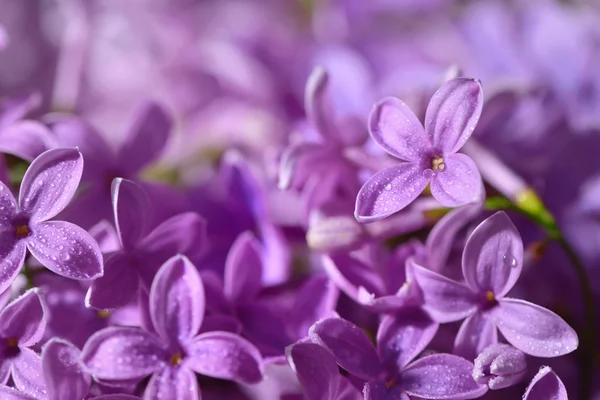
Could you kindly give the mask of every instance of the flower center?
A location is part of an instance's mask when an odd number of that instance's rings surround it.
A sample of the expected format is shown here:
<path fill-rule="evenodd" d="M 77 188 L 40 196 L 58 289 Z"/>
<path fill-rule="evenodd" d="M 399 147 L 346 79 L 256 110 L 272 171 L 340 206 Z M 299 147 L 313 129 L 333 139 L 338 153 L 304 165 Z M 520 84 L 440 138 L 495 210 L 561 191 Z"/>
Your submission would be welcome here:
<path fill-rule="evenodd" d="M 171 356 L 170 361 L 171 365 L 178 365 L 182 362 L 183 358 L 180 353 L 176 353 Z"/>
<path fill-rule="evenodd" d="M 389 389 L 395 386 L 396 386 L 397 382 L 393 379 L 391 379 L 386 382 L 385 383 L 386 387 Z"/>
<path fill-rule="evenodd" d="M 18 347 L 18 339 L 14 338 L 9 338 L 5 340 L 7 341 L 6 342 L 7 346 L 13 348 Z"/>
<path fill-rule="evenodd" d="M 1 355 L 5 358 L 13 358 L 19 355 L 20 351 L 18 344 L 18 340 L 19 339 L 13 337 L 5 339 L 5 346 L 2 351 Z"/>
<path fill-rule="evenodd" d="M 21 224 L 23 225 L 19 225 L 15 226 L 15 234 L 18 239 L 21 239 L 26 237 L 30 235 L 31 232 L 26 224 Z"/>
<path fill-rule="evenodd" d="M 495 295 L 493 291 L 489 290 L 485 293 L 486 300 L 491 303 L 495 302 Z"/>
<path fill-rule="evenodd" d="M 445 168 L 445 164 L 443 159 L 441 156 L 437 156 L 439 157 L 436 157 L 432 160 L 431 167 L 433 171 L 443 171 Z"/>
<path fill-rule="evenodd" d="M 104 319 L 108 318 L 111 314 L 111 312 L 110 311 L 100 310 L 96 312 L 100 318 Z"/>

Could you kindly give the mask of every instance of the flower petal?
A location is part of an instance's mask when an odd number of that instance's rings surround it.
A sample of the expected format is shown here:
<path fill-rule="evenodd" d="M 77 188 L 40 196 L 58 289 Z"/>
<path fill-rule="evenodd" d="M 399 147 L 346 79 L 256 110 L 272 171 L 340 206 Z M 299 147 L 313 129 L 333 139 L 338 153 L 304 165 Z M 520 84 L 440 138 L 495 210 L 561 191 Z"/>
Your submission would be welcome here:
<path fill-rule="evenodd" d="M 558 400 L 568 400 L 568 395 L 565 386 L 556 373 L 549 366 L 543 366 L 536 374 L 527 388 L 523 397 L 523 400 L 545 400 L 549 399 Z"/>
<path fill-rule="evenodd" d="M 151 400 L 158 399 L 165 400 L 196 400 L 200 399 L 200 394 L 197 382 L 197 376 L 191 371 L 184 367 L 176 368 L 168 367 L 155 374 L 150 380 L 144 394 L 144 400 Z"/>
<path fill-rule="evenodd" d="M 310 327 L 317 321 L 321 319 L 334 316 L 339 295 L 339 291 L 326 274 L 313 275 L 313 276 L 307 280 L 297 292 L 289 316 L 290 335 L 292 339 L 301 339 L 307 337 Z"/>
<path fill-rule="evenodd" d="M 131 264 L 130 260 L 127 253 L 117 252 L 107 258 L 104 268 L 104 275 L 92 281 L 92 282 L 86 294 L 85 303 L 86 307 L 102 310 L 113 310 L 127 305 L 133 298 L 139 286 L 139 276 L 135 269 Z"/>
<path fill-rule="evenodd" d="M 445 83 L 432 97 L 427 108 L 425 118 L 425 129 L 430 136 L 434 146 L 444 154 L 455 153 L 462 147 L 472 134 L 481 114 L 483 103 L 483 91 L 479 80 L 470 78 L 455 78 Z"/>
<path fill-rule="evenodd" d="M 431 143 L 422 125 L 410 108 L 399 99 L 392 97 L 387 97 L 376 103 L 369 117 L 369 129 L 371 136 L 375 142 L 387 152 L 395 157 L 405 161 L 421 162 L 423 156 L 427 154 L 431 148 Z"/>
<path fill-rule="evenodd" d="M 322 259 L 323 268 L 333 282 L 347 295 L 356 301 L 359 301 L 359 288 L 363 287 L 367 292 L 379 295 L 384 292 L 383 284 L 380 277 L 368 266 L 360 260 L 343 253 L 339 253 L 323 256 Z"/>
<path fill-rule="evenodd" d="M 451 322 L 460 320 L 470 315 L 476 311 L 478 306 L 475 296 L 467 286 L 452 280 L 442 275 L 417 265 L 413 259 L 408 259 L 407 263 L 410 267 L 414 275 L 415 280 L 422 290 L 423 302 L 423 309 L 427 311 L 434 321 L 441 323 Z"/>
<path fill-rule="evenodd" d="M 431 192 L 434 198 L 442 205 L 448 207 L 454 207 L 472 203 L 480 202 L 483 198 L 484 192 L 481 176 L 477 167 L 471 158 L 463 154 L 451 154 L 444 157 L 444 169 L 434 174 L 431 179 Z"/>
<path fill-rule="evenodd" d="M 417 164 L 409 162 L 405 162 L 397 165 L 380 171 L 373 176 L 363 185 L 358 194 L 356 199 L 355 214 L 356 219 L 360 222 L 369 222 L 379 220 L 389 216 L 401 210 L 417 198 L 425 188 L 429 181 L 423 174 L 423 170 Z"/>
<path fill-rule="evenodd" d="M 4 400 L 37 400 L 36 398 L 23 393 L 14 388 L 2 385 L 0 385 L 0 397 Z"/>
<path fill-rule="evenodd" d="M 477 384 L 472 376 L 473 363 L 455 355 L 445 354 L 434 354 L 420 359 L 409 365 L 402 373 L 401 384 L 408 395 L 429 399 L 471 399 L 479 397 L 486 393 L 489 388 L 485 385 Z"/>
<path fill-rule="evenodd" d="M 312 343 L 304 343 L 300 342 L 286 348 L 286 357 L 292 369 L 296 374 L 303 389 L 304 394 L 307 399 L 322 400 L 336 400 L 335 396 L 338 383 L 341 377 L 339 373 L 338 366 L 332 354 L 322 346 Z"/>
<path fill-rule="evenodd" d="M 340 318 L 327 318 L 317 322 L 310 328 L 309 335 L 312 340 L 330 351 L 334 356 L 340 366 L 356 376 L 366 380 L 377 379 L 384 369 L 376 353 L 374 346 L 364 332 L 358 327 L 350 322 Z"/>
<path fill-rule="evenodd" d="M 10 231 L 0 232 L 0 291 L 4 292 L 9 289 L 14 280 L 21 270 L 24 263 L 27 248 L 24 242 L 16 242 L 14 233 Z"/>
<path fill-rule="evenodd" d="M 201 325 L 204 314 L 205 302 L 204 288 L 200 277 L 195 267 L 185 256 L 177 255 L 166 261 L 157 274 L 150 290 L 150 313 L 155 330 L 159 335 L 171 345 L 175 345 L 192 337 L 197 333 Z"/>
<path fill-rule="evenodd" d="M 117 160 L 122 160 L 126 173 L 133 175 L 160 155 L 166 145 L 172 126 L 172 122 L 171 118 L 162 107 L 155 103 L 148 102 L 139 107 L 134 122 L 127 135 L 124 142 L 118 152 Z"/>
<path fill-rule="evenodd" d="M 55 140 L 48 128 L 44 125 L 36 121 L 26 120 L 15 122 L 3 130 L 1 134 L 0 147 L 0 152 L 10 154 L 30 162 L 46 150 L 56 147 Z"/>
<path fill-rule="evenodd" d="M 364 385 L 363 392 L 364 396 L 364 400 L 388 400 L 392 399 L 397 400 L 410 400 L 410 398 L 404 393 L 398 390 L 394 387 L 390 390 L 395 392 L 389 396 L 388 395 L 389 391 L 385 383 L 381 382 L 368 382 Z"/>
<path fill-rule="evenodd" d="M 0 226 L 7 227 L 12 227 L 12 217 L 18 213 L 18 209 L 17 202 L 11 191 L 4 182 L 0 181 L 0 205 L 2 211 L 3 211 L 0 215 Z"/>
<path fill-rule="evenodd" d="M 194 338 L 188 349 L 188 367 L 198 373 L 215 378 L 231 380 L 248 384 L 259 383 L 263 377 L 263 360 L 257 348 L 241 336 L 228 332 L 220 332 L 216 331 L 201 334 Z"/>
<path fill-rule="evenodd" d="M 168 356 L 163 344 L 158 341 L 157 337 L 138 328 L 128 327 L 109 327 L 97 332 L 88 339 L 81 353 L 81 359 L 85 370 L 96 378 L 104 380 L 114 380 L 121 381 L 126 380 L 141 379 L 162 369 Z"/>
<path fill-rule="evenodd" d="M 497 298 L 503 297 L 514 285 L 521 274 L 523 257 L 523 244 L 520 236 L 516 228 L 505 212 L 497 212 L 477 226 L 468 239 L 462 257 L 462 264 L 463 274 L 467 283 L 473 290 L 481 292 L 491 290 Z"/>
<path fill-rule="evenodd" d="M 111 188 L 111 195 L 115 224 L 120 242 L 123 248 L 127 250 L 134 248 L 147 232 L 148 224 L 152 217 L 150 213 L 151 210 L 150 201 L 144 189 L 135 182 L 121 178 L 116 178 L 112 181 Z"/>
<path fill-rule="evenodd" d="M 239 235 L 235 242 L 231 245 L 226 261 L 224 275 L 224 293 L 229 298 L 232 303 L 244 302 L 253 299 L 258 293 L 262 287 L 261 277 L 262 273 L 261 247 L 260 243 L 252 233 L 247 231 Z"/>
<path fill-rule="evenodd" d="M 521 300 L 505 298 L 499 301 L 499 306 L 493 311 L 493 315 L 496 319 L 498 329 L 510 344 L 527 354 L 539 357 L 558 357 L 574 351 L 579 345 L 577 334 L 561 317 L 549 310 L 534 304 Z"/>
<path fill-rule="evenodd" d="M 476 312 L 465 320 L 462 324 L 455 338 L 453 353 L 468 360 L 474 360 L 484 349 L 490 345 L 498 342 L 498 336 L 496 326 L 493 319 L 481 312 Z"/>
<path fill-rule="evenodd" d="M 398 312 L 394 315 L 386 316 L 382 320 L 377 333 L 377 349 L 381 360 L 387 366 L 386 371 L 400 371 L 421 352 L 422 352 L 431 341 L 437 332 L 439 324 L 435 323 L 422 311 L 416 308 L 408 308 Z"/>
<path fill-rule="evenodd" d="M 47 394 L 46 383 L 45 385 L 40 356 L 30 349 L 22 346 L 18 355 L 14 359 L 12 365 L 12 376 L 15 386 L 22 392 L 37 398 L 46 398 Z"/>
<path fill-rule="evenodd" d="M 55 216 L 67 206 L 77 190 L 83 171 L 83 158 L 80 152 L 74 148 L 56 148 L 44 152 L 31 163 L 23 178 L 19 195 L 19 204 L 21 209 L 31 217 L 31 221 L 41 221 L 49 219 Z"/>
<path fill-rule="evenodd" d="M 47 324 L 46 305 L 43 299 L 40 295 L 38 289 L 30 289 L 18 298 L 11 302 L 0 314 L 0 333 L 3 338 L 16 338 L 20 347 L 29 347 L 39 342 L 43 336 Z"/>
<path fill-rule="evenodd" d="M 432 271 L 440 272 L 446 267 L 446 263 L 452 247 L 455 242 L 456 236 L 460 230 L 464 228 L 468 223 L 480 213 L 482 209 L 480 205 L 467 205 L 462 207 L 452 210 L 438 221 L 431 230 L 426 241 L 426 245 L 428 261 L 427 265 Z"/>
<path fill-rule="evenodd" d="M 83 181 L 93 181 L 105 183 L 107 170 L 116 164 L 114 152 L 103 137 L 88 122 L 81 118 L 71 115 L 66 116 L 61 116 L 50 121 L 50 126 L 52 131 L 57 138 L 58 142 L 61 147 L 77 147 L 84 157 L 85 165 L 83 176 Z"/>
<path fill-rule="evenodd" d="M 328 75 L 324 68 L 318 67 L 313 70 L 308 78 L 305 90 L 304 105 L 307 118 L 314 126 L 317 131 L 325 140 L 329 140 L 335 142 L 339 141 L 337 134 L 332 105 L 328 96 Z"/>
<path fill-rule="evenodd" d="M 103 275 L 103 263 L 102 254 L 97 243 L 88 232 L 76 225 L 65 221 L 49 221 L 36 224 L 32 226 L 33 235 L 28 238 L 28 248 L 31 253 L 40 263 L 59 275 L 72 279 L 83 280 L 94 279 Z"/>
<path fill-rule="evenodd" d="M 80 350 L 72 344 L 61 339 L 53 338 L 44 346 L 41 357 L 45 383 L 47 387 L 49 400 L 77 400 L 85 398 L 89 391 L 91 382 L 91 376 L 84 372 L 79 362 Z"/>
<path fill-rule="evenodd" d="M 0 130 L 15 122 L 24 118 L 27 114 L 40 106 L 42 102 L 42 95 L 38 92 L 31 92 L 19 96 L 6 98 L 0 101 Z"/>
<path fill-rule="evenodd" d="M 278 182 L 279 189 L 285 190 L 291 188 L 298 188 L 305 184 L 311 175 L 319 170 L 319 166 L 324 165 L 327 161 L 327 155 L 330 154 L 330 148 L 320 143 L 300 142 L 301 143 L 292 144 L 285 149 L 281 157 L 279 165 Z"/>
<path fill-rule="evenodd" d="M 176 254 L 181 254 L 191 259 L 196 259 L 205 251 L 207 242 L 206 227 L 206 221 L 198 214 L 194 212 L 186 212 L 174 216 L 163 222 L 155 228 L 142 240 L 138 246 L 138 250 L 141 254 L 140 261 L 145 267 L 139 271 L 144 282 L 150 286 L 154 276 L 163 263 Z"/>

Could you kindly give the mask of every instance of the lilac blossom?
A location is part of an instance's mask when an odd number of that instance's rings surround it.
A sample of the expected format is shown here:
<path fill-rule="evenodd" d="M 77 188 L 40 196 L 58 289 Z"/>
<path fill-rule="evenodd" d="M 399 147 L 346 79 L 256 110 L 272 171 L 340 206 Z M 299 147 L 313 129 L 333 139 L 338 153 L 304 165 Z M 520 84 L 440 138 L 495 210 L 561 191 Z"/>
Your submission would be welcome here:
<path fill-rule="evenodd" d="M 46 395 L 46 390 L 42 374 L 41 357 L 30 348 L 35 345 L 42 339 L 47 324 L 46 307 L 44 301 L 37 289 L 31 289 L 5 307 L 0 314 L 0 338 L 2 342 L 2 352 L 0 366 L 0 383 L 6 384 L 10 377 L 18 390 L 31 396 Z"/>
<path fill-rule="evenodd" d="M 183 256 L 178 255 L 170 259 L 161 267 L 153 282 L 149 298 L 150 304 L 151 330 L 123 327 L 110 327 L 99 331 L 91 337 L 82 350 L 81 358 L 87 371 L 98 379 L 112 381 L 125 381 L 140 380 L 147 376 L 152 375 L 144 394 L 144 399 L 199 399 L 199 390 L 195 373 L 248 383 L 258 383 L 262 378 L 262 361 L 259 351 L 243 338 L 229 332 L 214 331 L 198 334 L 204 315 L 205 300 L 202 281 L 195 267 Z"/>
<path fill-rule="evenodd" d="M 362 330 L 348 321 L 338 318 L 331 318 L 318 321 L 310 330 L 311 339 L 331 352 L 339 365 L 350 373 L 366 381 L 364 388 L 365 399 L 374 400 L 390 398 L 406 398 L 412 396 L 428 399 L 469 399 L 482 396 L 487 390 L 487 386 L 478 384 L 473 379 L 471 375 L 474 364 L 458 356 L 447 354 L 434 354 L 415 360 L 418 354 L 422 352 L 433 338 L 439 326 L 418 310 L 406 310 L 398 315 L 386 317 L 382 322 L 377 333 L 377 350 Z"/>
<path fill-rule="evenodd" d="M 543 366 L 534 377 L 527 388 L 523 396 L 523 400 L 543 400 L 547 399 L 560 400 L 568 400 L 568 397 L 566 389 L 563 383 L 555 372 L 549 367 Z"/>
<path fill-rule="evenodd" d="M 384 218 L 402 209 L 417 198 L 427 185 L 431 184 L 431 193 L 438 202 L 447 207 L 454 207 L 481 200 L 483 195 L 481 178 L 476 165 L 467 155 L 456 153 L 470 137 L 478 121 L 482 110 L 483 96 L 480 81 L 473 79 L 457 78 L 445 83 L 433 96 L 425 113 L 425 128 L 405 103 L 396 98 L 388 97 L 376 104 L 370 116 L 369 123 L 370 133 L 373 140 L 387 152 L 403 162 L 398 165 L 382 170 L 368 180 L 361 189 L 356 198 L 355 217 L 363 223 Z"/>
<path fill-rule="evenodd" d="M 496 343 L 485 348 L 482 353 L 478 355 L 474 362 L 473 378 L 480 384 L 487 384 L 490 389 L 496 390 L 508 387 L 519 383 L 524 377 L 527 371 L 527 365 L 525 355 L 523 352 L 509 345 Z"/>
<path fill-rule="evenodd" d="M 23 265 L 27 249 L 43 265 L 57 274 L 73 279 L 82 280 L 98 278 L 103 274 L 102 256 L 97 243 L 85 230 L 69 222 L 63 221 L 48 221 L 65 208 L 76 192 L 83 169 L 83 156 L 75 149 L 61 148 L 46 151 L 33 161 L 22 180 L 18 203 L 4 183 L 0 182 L 0 201 L 2 209 L 2 236 L 0 241 L 2 262 L 4 266 L 0 279 L 0 291 L 5 290 L 13 281 Z"/>
<path fill-rule="evenodd" d="M 341 193 L 353 198 L 359 187 L 356 176 L 357 168 L 345 155 L 344 151 L 348 148 L 362 145 L 366 139 L 366 133 L 359 118 L 353 115 L 336 117 L 329 96 L 329 79 L 326 71 L 322 68 L 316 67 L 308 79 L 305 91 L 305 109 L 308 120 L 321 138 L 321 142 L 315 142 L 303 141 L 289 146 L 282 155 L 279 173 L 279 184 L 280 189 L 297 188 L 302 188 L 307 210 L 318 208 L 331 201 Z"/>
<path fill-rule="evenodd" d="M 570 353 L 578 347 L 578 337 L 574 330 L 560 317 L 551 311 L 526 301 L 504 297 L 517 282 L 521 273 L 523 260 L 523 245 L 518 231 L 504 212 L 498 212 L 482 222 L 473 232 L 466 243 L 462 259 L 462 269 L 466 283 L 459 283 L 420 266 L 411 260 L 412 271 L 423 293 L 424 309 L 428 311 L 434 320 L 442 323 L 465 319 L 456 337 L 455 344 L 455 352 L 469 359 L 473 359 L 489 345 L 498 342 L 498 329 L 512 346 L 528 354 L 539 357 L 555 357 Z"/>
<path fill-rule="evenodd" d="M 114 218 L 121 249 L 109 255 L 106 261 L 104 276 L 93 281 L 86 296 L 86 305 L 98 309 L 107 310 L 119 308 L 129 303 L 134 297 L 141 281 L 147 291 L 156 272 L 163 262 L 178 253 L 194 258 L 203 252 L 206 241 L 205 222 L 198 214 L 190 212 L 177 215 L 163 222 L 152 231 L 148 230 L 149 219 L 148 215 L 150 207 L 148 198 L 144 190 L 133 181 L 118 178 L 113 181 L 112 189 Z"/>
<path fill-rule="evenodd" d="M 68 215 L 82 225 L 88 227 L 111 215 L 110 203 L 111 193 L 110 189 L 113 179 L 118 177 L 135 180 L 142 169 L 158 158 L 167 143 L 172 125 L 171 119 L 164 109 L 158 104 L 150 102 L 146 102 L 138 107 L 135 117 L 120 146 L 116 151 L 106 141 L 91 125 L 84 120 L 73 116 L 53 116 L 48 118 L 50 127 L 60 146 L 77 146 L 86 159 L 86 167 L 82 179 L 85 190 L 79 198 L 66 211 Z M 170 207 L 168 203 L 163 205 L 165 209 Z"/>

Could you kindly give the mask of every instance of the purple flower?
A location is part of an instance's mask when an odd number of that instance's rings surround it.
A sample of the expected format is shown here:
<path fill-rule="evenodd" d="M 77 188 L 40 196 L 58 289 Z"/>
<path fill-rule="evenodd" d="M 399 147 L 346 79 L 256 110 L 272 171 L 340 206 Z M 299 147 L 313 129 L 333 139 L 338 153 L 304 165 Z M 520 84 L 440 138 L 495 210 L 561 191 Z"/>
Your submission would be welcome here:
<path fill-rule="evenodd" d="M 71 223 L 63 221 L 49 221 L 67 206 L 77 189 L 83 169 L 83 156 L 75 149 L 61 148 L 47 151 L 34 160 L 26 172 L 21 184 L 18 203 L 5 185 L 0 182 L 0 223 L 2 230 L 0 237 L 0 252 L 3 268 L 0 278 L 0 291 L 6 290 L 21 269 L 27 250 L 43 265 L 58 274 L 72 279 L 83 280 L 98 278 L 103 274 L 102 256 L 98 245 L 86 231 Z"/>
<path fill-rule="evenodd" d="M 42 351 L 41 362 L 43 374 L 43 384 L 33 396 L 4 385 L 0 385 L 0 394 L 3 400 L 79 400 L 87 398 L 92 379 L 90 375 L 83 370 L 80 361 L 80 350 L 70 343 L 61 339 L 54 338 L 45 344 Z M 116 395 L 104 395 L 93 398 L 103 400 L 124 400 L 139 399 L 138 397 L 118 394 Z"/>
<path fill-rule="evenodd" d="M 527 388 L 523 396 L 523 400 L 545 400 L 549 399 L 556 400 L 568 400 L 567 392 L 564 385 L 556 373 L 549 367 L 546 366 L 541 368 L 532 380 L 530 384 Z"/>
<path fill-rule="evenodd" d="M 262 380 L 262 361 L 259 351 L 243 338 L 228 332 L 213 331 L 197 335 L 203 321 L 205 301 L 202 281 L 195 267 L 183 256 L 175 256 L 167 261 L 158 272 L 150 290 L 150 305 L 151 331 L 125 327 L 111 327 L 101 330 L 91 337 L 84 347 L 81 357 L 86 368 L 97 379 L 111 381 L 127 381 L 140 380 L 147 376 L 152 375 L 144 394 L 144 399 L 199 399 L 199 392 L 195 372 L 216 378 L 233 380 L 250 384 Z"/>
<path fill-rule="evenodd" d="M 190 212 L 177 215 L 165 221 L 148 233 L 149 216 L 149 201 L 144 190 L 135 182 L 116 177 L 112 186 L 113 207 L 117 232 L 122 249 L 107 256 L 104 276 L 93 281 L 86 296 L 86 306 L 106 310 L 119 308 L 128 304 L 133 298 L 139 286 L 140 278 L 145 288 L 149 288 L 156 272 L 164 262 L 175 254 L 181 254 L 194 258 L 203 252 L 206 241 L 205 222 L 198 214 Z"/>
<path fill-rule="evenodd" d="M 86 188 L 85 192 L 65 211 L 82 226 L 88 227 L 110 216 L 110 187 L 114 178 L 121 177 L 128 179 L 135 179 L 141 170 L 155 160 L 162 152 L 168 140 L 172 125 L 171 119 L 164 109 L 158 104 L 147 102 L 138 107 L 134 120 L 128 132 L 124 135 L 123 142 L 115 152 L 102 136 L 82 119 L 73 117 L 55 117 L 50 123 L 51 128 L 60 146 L 77 146 L 85 157 L 86 161 L 86 168 L 82 181 Z M 162 208 L 168 208 L 170 204 L 164 204 Z"/>
<path fill-rule="evenodd" d="M 376 400 L 393 398 L 406 399 L 408 395 L 428 399 L 470 399 L 482 396 L 487 390 L 487 386 L 476 384 L 471 375 L 474 364 L 457 356 L 448 354 L 434 354 L 413 361 L 425 348 L 435 335 L 439 326 L 418 310 L 405 310 L 395 316 L 388 316 L 383 319 L 377 334 L 377 351 L 362 330 L 348 321 L 338 318 L 332 318 L 321 320 L 311 327 L 310 336 L 312 340 L 328 349 L 333 355 L 340 366 L 357 377 L 367 381 L 364 390 L 365 399 Z"/>
<path fill-rule="evenodd" d="M 504 297 L 514 285 L 521 274 L 523 257 L 523 245 L 518 231 L 504 212 L 498 212 L 482 222 L 473 232 L 466 243 L 462 259 L 462 269 L 466 284 L 459 283 L 418 265 L 413 260 L 409 261 L 416 280 L 422 289 L 425 310 L 439 323 L 455 321 L 465 318 L 455 340 L 455 353 L 473 360 L 485 347 L 498 341 L 497 330 L 499 330 L 510 344 L 527 354 L 539 357 L 556 357 L 574 351 L 578 345 L 578 339 L 574 330 L 561 318 L 551 311 L 526 301 Z"/>
<path fill-rule="evenodd" d="M 242 334 L 258 347 L 264 356 L 281 356 L 286 345 L 306 337 L 309 327 L 318 319 L 333 315 L 338 296 L 337 288 L 329 284 L 329 279 L 323 275 L 312 276 L 296 291 L 291 307 L 284 307 L 271 297 L 262 296 L 263 285 L 261 280 L 263 269 L 261 254 L 263 249 L 258 241 L 249 231 L 240 235 L 231 248 L 226 264 L 223 289 L 224 299 L 231 314 L 237 319 L 243 328 Z M 214 301 L 214 296 L 210 301 Z"/>
<path fill-rule="evenodd" d="M 17 389 L 32 396 L 45 395 L 45 387 L 42 375 L 42 369 L 40 357 L 30 348 L 39 342 L 43 336 L 46 326 L 46 319 L 45 304 L 37 289 L 32 289 L 6 306 L 0 314 L 0 383 L 6 384 L 10 376 Z"/>
<path fill-rule="evenodd" d="M 359 187 L 357 179 L 357 167 L 346 156 L 344 152 L 350 147 L 362 145 L 366 139 L 366 133 L 362 127 L 363 123 L 355 116 L 346 116 L 342 118 L 335 118 L 333 109 L 328 91 L 328 76 L 325 70 L 321 68 L 315 68 L 308 79 L 305 91 L 305 109 L 308 120 L 320 137 L 321 143 L 304 141 L 289 146 L 282 155 L 279 173 L 279 185 L 280 189 L 297 188 L 302 188 L 307 211 L 320 207 L 339 196 L 353 198 Z"/>
<path fill-rule="evenodd" d="M 490 389 L 496 390 L 508 387 L 519 383 L 523 378 L 527 371 L 527 365 L 525 355 L 523 352 L 509 345 L 498 343 L 485 347 L 482 353 L 478 355 L 474 362 L 473 377 L 477 383 L 483 384 L 487 384 Z"/>
<path fill-rule="evenodd" d="M 356 199 L 355 217 L 362 223 L 382 219 L 402 209 L 417 198 L 427 185 L 431 184 L 431 193 L 438 202 L 447 207 L 455 207 L 480 200 L 484 194 L 480 175 L 474 162 L 466 155 L 456 153 L 468 140 L 476 125 L 482 110 L 483 96 L 480 82 L 474 79 L 456 78 L 443 85 L 433 96 L 426 111 L 424 128 L 408 106 L 398 99 L 390 97 L 385 98 L 376 104 L 370 116 L 369 125 L 371 136 L 379 146 L 393 156 L 404 161 L 396 166 L 384 169 L 373 176 L 363 185 Z"/>
<path fill-rule="evenodd" d="M 372 247 L 368 248 L 368 258 L 359 252 L 352 254 L 338 253 L 323 257 L 323 267 L 333 282 L 348 296 L 371 311 L 379 313 L 389 313 L 410 305 L 417 305 L 420 301 L 419 291 L 412 281 L 412 276 L 409 271 L 405 273 L 405 261 L 412 256 L 423 257 L 424 247 L 419 241 L 414 240 L 400 246 L 392 252 L 385 251 Z"/>
<path fill-rule="evenodd" d="M 362 394 L 355 388 L 350 383 L 347 379 L 340 374 L 336 360 L 332 354 L 326 349 L 318 344 L 306 342 L 299 342 L 286 348 L 286 357 L 289 364 L 297 376 L 305 396 L 306 400 L 340 400 L 363 399 Z"/>

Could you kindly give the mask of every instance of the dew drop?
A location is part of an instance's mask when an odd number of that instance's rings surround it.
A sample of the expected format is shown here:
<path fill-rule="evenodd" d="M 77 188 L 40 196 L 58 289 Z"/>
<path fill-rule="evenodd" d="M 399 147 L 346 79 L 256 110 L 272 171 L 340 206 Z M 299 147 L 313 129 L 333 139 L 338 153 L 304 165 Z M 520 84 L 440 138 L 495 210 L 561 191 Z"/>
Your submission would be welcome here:
<path fill-rule="evenodd" d="M 392 185 L 389 183 L 385 186 L 385 190 L 389 190 L 388 191 L 392 189 Z"/>

